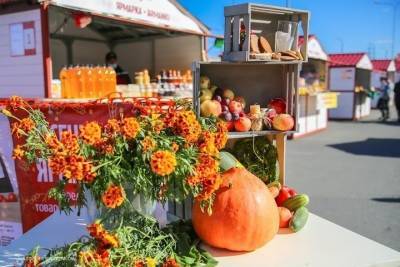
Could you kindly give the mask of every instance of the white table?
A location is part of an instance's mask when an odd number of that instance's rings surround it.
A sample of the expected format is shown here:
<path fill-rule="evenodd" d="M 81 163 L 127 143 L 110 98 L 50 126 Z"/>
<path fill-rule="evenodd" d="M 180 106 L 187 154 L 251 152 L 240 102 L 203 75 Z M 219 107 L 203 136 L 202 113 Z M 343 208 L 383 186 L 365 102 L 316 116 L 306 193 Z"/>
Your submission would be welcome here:
<path fill-rule="evenodd" d="M 400 253 L 330 222 L 315 215 L 311 214 L 306 227 L 298 233 L 290 233 L 282 231 L 270 242 L 262 248 L 250 253 L 235 253 L 223 250 L 215 249 L 205 246 L 219 262 L 219 266 L 232 267 L 232 266 L 271 267 L 361 267 L 400 267 Z M 32 229 L 19 239 L 13 242 L 10 246 L 0 249 L 0 266 L 14 266 L 22 263 L 25 253 L 37 245 L 48 248 L 59 246 L 77 239 L 82 235 L 87 233 L 85 228 L 87 220 L 79 217 L 54 214 L 46 220 Z"/>

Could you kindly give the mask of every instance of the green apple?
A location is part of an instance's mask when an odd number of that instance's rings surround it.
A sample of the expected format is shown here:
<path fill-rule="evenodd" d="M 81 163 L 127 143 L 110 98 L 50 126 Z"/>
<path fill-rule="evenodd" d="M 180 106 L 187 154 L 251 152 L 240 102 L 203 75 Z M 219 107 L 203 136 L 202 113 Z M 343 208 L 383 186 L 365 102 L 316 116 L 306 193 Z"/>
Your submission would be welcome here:
<path fill-rule="evenodd" d="M 207 100 L 211 100 L 213 95 L 212 91 L 208 89 L 202 89 L 200 92 L 200 101 L 201 103 Z"/>

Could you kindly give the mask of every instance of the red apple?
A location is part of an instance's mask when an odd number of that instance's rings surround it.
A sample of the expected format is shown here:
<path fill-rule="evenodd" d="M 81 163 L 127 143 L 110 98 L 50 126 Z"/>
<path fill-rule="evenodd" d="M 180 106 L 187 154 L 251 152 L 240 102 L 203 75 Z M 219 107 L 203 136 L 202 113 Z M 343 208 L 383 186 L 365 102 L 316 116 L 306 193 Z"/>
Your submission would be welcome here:
<path fill-rule="evenodd" d="M 221 105 L 218 101 L 214 100 L 207 100 L 203 102 L 200 107 L 201 113 L 202 116 L 205 117 L 215 116 L 217 117 L 222 113 L 222 109 Z"/>
<path fill-rule="evenodd" d="M 226 123 L 228 131 L 234 131 L 235 127 L 234 125 L 234 121 L 227 121 Z"/>
<path fill-rule="evenodd" d="M 242 132 L 246 132 L 250 130 L 251 128 L 251 120 L 249 118 L 245 117 L 240 117 L 238 120 L 234 121 L 234 124 L 236 131 Z"/>
<path fill-rule="evenodd" d="M 230 112 L 231 112 L 234 113 L 232 112 L 241 113 L 243 111 L 243 107 L 242 103 L 235 101 L 231 101 L 229 104 L 229 108 Z"/>
<path fill-rule="evenodd" d="M 242 103 L 243 109 L 246 107 L 246 102 L 244 98 L 245 97 L 240 96 L 236 96 L 234 99 L 234 101 L 236 101 Z"/>
<path fill-rule="evenodd" d="M 294 120 L 292 116 L 288 114 L 279 114 L 273 119 L 272 124 L 274 129 L 281 131 L 289 131 L 293 129 L 294 125 Z"/>
<path fill-rule="evenodd" d="M 284 99 L 280 98 L 275 98 L 271 100 L 270 100 L 268 104 L 268 108 L 272 108 L 275 109 L 278 114 L 285 113 L 286 111 L 286 101 Z"/>

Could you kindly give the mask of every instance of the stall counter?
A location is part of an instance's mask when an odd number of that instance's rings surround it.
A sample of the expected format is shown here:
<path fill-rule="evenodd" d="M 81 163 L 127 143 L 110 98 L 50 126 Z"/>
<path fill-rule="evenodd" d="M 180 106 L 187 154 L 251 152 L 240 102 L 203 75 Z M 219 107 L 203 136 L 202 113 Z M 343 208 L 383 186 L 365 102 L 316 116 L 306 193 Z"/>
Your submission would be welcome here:
<path fill-rule="evenodd" d="M 282 231 L 270 242 L 263 247 L 253 252 L 247 253 L 236 253 L 204 246 L 216 259 L 222 267 L 244 266 L 261 267 L 271 266 L 278 267 L 300 267 L 304 266 L 311 267 L 364 266 L 377 267 L 381 266 L 390 267 L 400 266 L 400 253 L 326 220 L 314 214 L 310 214 L 309 220 L 305 228 L 297 233 L 290 233 Z M 85 228 L 88 221 L 88 216 L 78 217 L 74 215 L 67 216 L 63 214 L 56 213 L 32 229 L 9 246 L 0 249 L 0 265 L 5 267 L 18 265 L 22 264 L 25 254 L 31 249 L 38 245 L 49 248 L 49 247 L 60 246 L 77 239 L 87 232 Z"/>

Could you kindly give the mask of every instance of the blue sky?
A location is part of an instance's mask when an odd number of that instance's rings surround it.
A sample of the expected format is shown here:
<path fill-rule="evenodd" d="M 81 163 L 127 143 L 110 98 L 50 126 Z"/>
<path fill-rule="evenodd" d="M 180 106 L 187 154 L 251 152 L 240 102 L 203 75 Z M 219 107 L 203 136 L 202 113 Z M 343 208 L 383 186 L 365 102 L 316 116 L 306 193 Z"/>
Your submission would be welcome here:
<path fill-rule="evenodd" d="M 370 52 L 370 57 L 380 58 L 391 57 L 393 9 L 392 7 L 373 4 L 375 0 L 289 0 L 291 7 L 301 9 L 311 10 L 310 32 L 316 35 L 321 42 L 325 50 L 329 53 L 340 52 L 342 39 L 345 52 Z M 208 26 L 217 34 L 223 34 L 224 30 L 224 26 L 223 6 L 242 3 L 249 1 L 229 0 L 179 0 L 180 3 Z M 400 3 L 399 5 L 396 23 L 396 53 L 400 53 Z M 250 2 L 284 6 L 287 0 L 276 0 L 260 1 L 254 0 Z M 389 3 L 400 2 L 400 0 L 382 0 Z"/>

